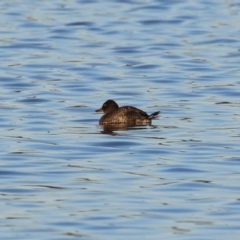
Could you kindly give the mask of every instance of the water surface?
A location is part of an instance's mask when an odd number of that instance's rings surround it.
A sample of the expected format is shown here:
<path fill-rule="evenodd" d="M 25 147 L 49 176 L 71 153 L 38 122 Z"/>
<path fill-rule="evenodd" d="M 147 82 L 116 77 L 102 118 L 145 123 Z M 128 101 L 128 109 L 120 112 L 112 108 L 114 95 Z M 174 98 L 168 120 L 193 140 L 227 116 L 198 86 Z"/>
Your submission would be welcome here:
<path fill-rule="evenodd" d="M 240 5 L 235 1 L 192 1 L 188 0 L 174 1 L 81 1 L 77 0 L 59 1 L 14 1 L 1 1 L 0 10 L 1 32 L 0 49 L 0 104 L 1 110 L 0 121 L 1 169 L 0 204 L 1 208 L 0 227 L 2 239 L 161 239 L 197 239 L 206 240 L 231 238 L 239 239 L 240 223 L 240 154 L 239 73 Z M 94 112 L 108 99 L 114 99 L 121 105 L 132 105 L 148 112 L 161 111 L 161 116 L 150 126 L 107 131 L 97 124 L 101 115 Z"/>

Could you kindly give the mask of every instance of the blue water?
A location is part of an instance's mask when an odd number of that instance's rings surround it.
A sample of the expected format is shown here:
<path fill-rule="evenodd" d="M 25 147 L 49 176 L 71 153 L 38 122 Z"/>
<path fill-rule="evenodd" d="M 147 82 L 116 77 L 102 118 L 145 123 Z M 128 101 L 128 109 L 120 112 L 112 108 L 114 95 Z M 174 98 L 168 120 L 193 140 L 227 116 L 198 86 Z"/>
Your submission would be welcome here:
<path fill-rule="evenodd" d="M 0 163 L 0 225 L 1 239 L 46 239 L 51 240 L 84 239 L 152 239 L 214 240 L 225 239 L 238 240 L 240 233 L 240 99 L 240 4 L 236 1 L 211 0 L 207 1 L 176 0 L 168 1 L 147 0 L 143 1 L 95 1 L 65 0 L 55 1 L 3 0 L 0 4 L 0 52 L 0 144 L 1 148 Z M 150 126 L 107 131 L 97 124 L 101 115 L 94 112 L 108 99 L 114 99 L 121 105 L 131 105 L 150 113 L 161 110 L 161 116 Z"/>

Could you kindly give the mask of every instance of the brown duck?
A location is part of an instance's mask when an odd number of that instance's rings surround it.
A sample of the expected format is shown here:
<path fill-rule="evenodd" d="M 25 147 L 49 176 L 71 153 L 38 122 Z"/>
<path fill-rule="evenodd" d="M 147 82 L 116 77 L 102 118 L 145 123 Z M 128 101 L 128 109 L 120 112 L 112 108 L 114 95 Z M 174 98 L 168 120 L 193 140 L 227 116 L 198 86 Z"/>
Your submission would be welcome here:
<path fill-rule="evenodd" d="M 96 112 L 103 112 L 104 114 L 99 121 L 100 126 L 101 125 L 119 124 L 138 125 L 143 125 L 150 124 L 152 119 L 153 119 L 161 112 L 159 111 L 155 112 L 149 115 L 145 112 L 137 108 L 130 106 L 125 106 L 119 107 L 117 103 L 115 101 L 111 100 L 107 100 L 102 106 L 100 109 L 96 110 Z"/>

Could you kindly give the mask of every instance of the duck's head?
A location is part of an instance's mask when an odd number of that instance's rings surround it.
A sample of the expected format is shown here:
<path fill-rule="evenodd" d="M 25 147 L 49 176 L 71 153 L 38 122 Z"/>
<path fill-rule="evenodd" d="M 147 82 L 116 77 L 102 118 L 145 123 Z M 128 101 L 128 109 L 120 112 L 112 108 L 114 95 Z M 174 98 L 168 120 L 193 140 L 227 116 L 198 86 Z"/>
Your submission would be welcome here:
<path fill-rule="evenodd" d="M 105 113 L 105 114 L 113 111 L 119 108 L 119 107 L 115 101 L 113 100 L 107 100 L 102 106 L 100 109 L 96 110 L 96 112 L 101 112 Z"/>

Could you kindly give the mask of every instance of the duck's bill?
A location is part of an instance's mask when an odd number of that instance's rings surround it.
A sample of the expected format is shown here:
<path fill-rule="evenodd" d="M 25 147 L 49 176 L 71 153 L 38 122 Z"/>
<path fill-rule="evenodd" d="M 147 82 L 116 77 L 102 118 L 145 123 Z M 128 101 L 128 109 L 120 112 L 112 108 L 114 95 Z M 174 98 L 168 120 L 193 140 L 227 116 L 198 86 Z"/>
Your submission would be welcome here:
<path fill-rule="evenodd" d="M 95 112 L 103 112 L 102 108 L 95 110 Z"/>

